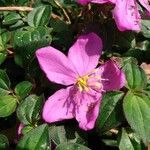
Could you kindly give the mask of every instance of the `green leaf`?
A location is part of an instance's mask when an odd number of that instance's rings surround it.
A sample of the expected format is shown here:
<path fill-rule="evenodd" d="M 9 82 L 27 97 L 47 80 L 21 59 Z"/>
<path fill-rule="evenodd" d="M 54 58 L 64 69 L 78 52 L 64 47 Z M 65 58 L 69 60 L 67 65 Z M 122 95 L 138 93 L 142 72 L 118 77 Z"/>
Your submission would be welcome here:
<path fill-rule="evenodd" d="M 133 146 L 135 150 L 146 150 L 144 144 L 140 142 L 142 141 L 140 140 L 138 135 L 134 132 L 133 131 L 131 132 L 128 131 L 128 136 L 129 136 Z"/>
<path fill-rule="evenodd" d="M 120 134 L 119 145 L 119 150 L 134 150 L 134 148 L 130 139 L 125 129 L 123 127 Z"/>
<path fill-rule="evenodd" d="M 119 101 L 122 97 L 124 93 L 120 91 L 115 91 L 117 92 L 110 92 L 106 93 L 103 97 L 102 103 L 100 107 L 100 111 L 99 115 L 97 119 L 96 126 L 99 131 L 100 129 L 100 133 L 110 130 L 112 128 L 117 126 L 121 123 L 122 119 L 122 115 L 121 115 L 122 113 Z M 120 114 L 119 116 L 117 115 Z"/>
<path fill-rule="evenodd" d="M 128 49 L 132 47 L 133 45 L 134 47 L 135 39 L 134 41 L 135 37 L 133 32 L 118 32 L 116 35 L 115 39 L 113 40 L 115 40 L 114 43 L 116 45 L 121 46 L 119 47 L 124 48 Z"/>
<path fill-rule="evenodd" d="M 10 86 L 10 81 L 6 73 L 6 71 L 0 69 L 0 88 L 7 90 L 9 90 Z"/>
<path fill-rule="evenodd" d="M 0 88 L 0 96 L 4 96 L 10 94 L 12 92 L 7 90 L 6 90 L 2 88 Z"/>
<path fill-rule="evenodd" d="M 34 129 L 30 131 L 22 137 L 17 146 L 17 150 L 22 150 L 20 149 L 29 150 L 47 150 L 50 145 L 49 137 L 48 132 L 48 126 L 46 124 L 42 124 L 44 125 L 41 125 Z"/>
<path fill-rule="evenodd" d="M 9 14 L 5 16 L 3 20 L 3 25 L 10 25 L 16 23 L 20 18 L 21 20 L 21 16 L 17 13 L 13 12 L 9 12 L 11 13 L 7 13 Z"/>
<path fill-rule="evenodd" d="M 24 81 L 20 82 L 20 83 L 16 85 L 15 90 L 16 95 L 23 99 L 24 98 L 28 96 L 32 89 L 32 83 L 28 81 Z"/>
<path fill-rule="evenodd" d="M 125 72 L 127 83 L 127 88 L 136 90 L 140 90 L 146 87 L 147 83 L 147 78 L 145 73 L 142 68 L 141 68 L 135 64 L 133 63 L 126 63 L 123 67 L 123 71 Z"/>
<path fill-rule="evenodd" d="M 143 35 L 147 38 L 150 38 L 150 20 L 142 20 L 142 30 L 141 31 Z"/>
<path fill-rule="evenodd" d="M 26 24 L 21 20 L 19 20 L 14 24 L 9 26 L 10 30 L 17 30 L 15 29 L 20 28 Z"/>
<path fill-rule="evenodd" d="M 4 96 L 0 96 L 0 117 L 6 117 L 10 115 L 15 111 L 17 104 L 17 99 L 14 97 L 10 95 L 6 95 Z"/>
<path fill-rule="evenodd" d="M 69 48 L 72 43 L 74 35 L 73 37 L 73 33 L 71 29 L 70 31 L 69 25 L 67 24 L 63 21 L 56 19 L 58 20 L 52 19 L 51 18 L 50 25 L 53 29 L 53 30 L 55 33 L 54 37 L 53 38 L 53 43 L 60 47 L 67 49 Z"/>
<path fill-rule="evenodd" d="M 5 52 L 0 52 L 0 65 L 4 62 L 7 56 L 7 52 L 3 51 Z"/>
<path fill-rule="evenodd" d="M 33 129 L 33 126 L 27 126 L 23 127 L 23 129 L 21 131 L 23 135 L 27 134 L 29 131 Z"/>
<path fill-rule="evenodd" d="M 103 142 L 108 146 L 114 147 L 118 147 L 118 144 L 116 140 L 112 139 L 102 139 Z"/>
<path fill-rule="evenodd" d="M 39 48 L 46 46 L 47 46 L 51 43 L 52 39 L 51 34 L 50 36 L 51 28 L 43 27 L 31 28 L 31 27 L 26 31 L 19 31 L 15 33 L 14 38 L 14 43 L 15 57 L 15 61 L 18 65 L 26 67 L 30 65 L 31 66 L 27 68 L 29 68 L 33 67 L 34 65 L 33 61 L 35 57 L 35 51 Z M 34 69 L 36 67 L 32 68 Z M 37 63 L 36 66 L 37 68 Z"/>
<path fill-rule="evenodd" d="M 3 150 L 4 150 L 8 149 L 9 143 L 9 142 L 6 136 L 1 134 L 0 135 L 0 149 Z"/>
<path fill-rule="evenodd" d="M 15 1 L 18 6 L 20 5 L 20 6 L 24 5 L 30 1 L 28 0 L 17 0 Z"/>
<path fill-rule="evenodd" d="M 4 61 L 3 58 L 4 60 L 7 53 L 6 49 L 7 47 L 7 43 L 10 39 L 10 32 L 0 31 L 0 64 Z"/>
<path fill-rule="evenodd" d="M 73 143 L 63 143 L 59 145 L 58 145 L 56 149 L 57 150 L 91 150 L 89 148 L 79 144 Z"/>
<path fill-rule="evenodd" d="M 143 141 L 146 145 L 147 145 L 150 140 L 150 124 L 149 126 L 150 120 L 150 114 L 149 116 L 150 108 L 150 100 L 147 96 L 142 93 L 137 93 L 139 94 L 128 92 L 124 99 L 123 107 L 126 118 L 128 122 L 132 128 L 138 135 Z"/>
<path fill-rule="evenodd" d="M 51 14 L 51 10 L 52 11 L 50 6 L 40 6 L 35 8 L 28 14 L 28 18 L 27 20 L 29 25 L 33 27 L 44 26 L 47 24 L 48 24 Z"/>
<path fill-rule="evenodd" d="M 68 122 L 68 124 L 56 126 L 55 125 L 50 127 L 49 131 L 49 135 L 50 137 L 56 145 L 58 145 L 62 143 L 67 142 L 82 144 L 86 145 L 87 144 L 85 138 L 86 140 L 87 134 L 85 132 L 81 132 L 79 129 L 78 131 L 74 124 L 70 123 L 70 125 Z"/>
<path fill-rule="evenodd" d="M 11 36 L 10 32 L 8 30 L 7 32 L 3 32 L 1 35 L 2 40 L 4 44 L 5 46 L 6 44 L 9 40 L 10 40 Z"/>
<path fill-rule="evenodd" d="M 23 124 L 27 125 L 36 123 L 36 122 L 39 118 L 39 114 L 41 110 L 43 100 L 43 96 L 39 96 L 41 97 L 35 95 L 31 95 L 29 96 L 23 101 L 21 103 L 18 107 L 17 110 L 17 115 L 19 119 Z"/>
<path fill-rule="evenodd" d="M 5 48 L 1 35 L 0 38 L 0 52 L 5 50 Z"/>

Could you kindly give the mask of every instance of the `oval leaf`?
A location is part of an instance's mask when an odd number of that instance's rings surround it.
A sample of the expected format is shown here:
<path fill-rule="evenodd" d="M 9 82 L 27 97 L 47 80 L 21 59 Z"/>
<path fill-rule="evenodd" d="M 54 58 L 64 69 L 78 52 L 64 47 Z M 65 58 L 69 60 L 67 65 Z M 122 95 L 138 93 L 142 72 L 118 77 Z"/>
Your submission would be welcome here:
<path fill-rule="evenodd" d="M 99 132 L 102 133 L 102 132 L 110 130 L 110 129 L 119 125 L 122 119 L 122 118 L 117 115 L 123 112 L 121 111 L 120 106 L 118 102 L 122 97 L 123 96 L 123 92 L 119 91 L 115 91 L 117 92 L 110 92 L 106 93 L 103 97 L 102 103 L 100 109 L 100 111 L 96 124 L 97 129 L 101 131 Z"/>
<path fill-rule="evenodd" d="M 10 81 L 6 73 L 6 71 L 0 69 L 0 88 L 2 88 L 6 90 L 9 90 L 10 85 Z"/>
<path fill-rule="evenodd" d="M 10 95 L 5 95 L 7 96 L 0 96 L 0 117 L 6 117 L 10 115 L 15 111 L 17 104 L 17 99 Z"/>
<path fill-rule="evenodd" d="M 46 124 L 42 124 L 44 125 L 41 125 L 34 129 L 30 131 L 22 137 L 22 138 L 19 142 L 17 146 L 17 150 L 22 150 L 20 149 L 24 150 L 22 149 L 27 150 L 47 150 L 50 144 L 49 142 L 48 127 Z"/>
<path fill-rule="evenodd" d="M 51 126 L 49 131 L 49 135 L 50 137 L 56 145 L 60 145 L 58 144 L 69 142 L 73 143 L 84 144 L 84 146 L 87 142 L 86 141 L 87 134 L 85 132 L 81 132 L 79 129 L 78 131 L 75 125 L 71 123 L 70 125 L 68 122 L 68 124 L 56 126 Z"/>
<path fill-rule="evenodd" d="M 2 150 L 6 150 L 8 148 L 9 142 L 6 136 L 1 134 L 0 135 L 0 149 Z"/>
<path fill-rule="evenodd" d="M 17 111 L 17 115 L 19 119 L 22 123 L 26 125 L 34 123 L 39 119 L 39 114 L 41 110 L 42 104 L 43 96 L 37 97 L 39 96 L 33 95 L 28 96 L 23 102 L 22 100 L 22 103 L 18 106 Z"/>
<path fill-rule="evenodd" d="M 73 143 L 65 143 L 58 145 L 56 149 L 57 150 L 91 150 L 89 148 L 79 144 Z"/>
<path fill-rule="evenodd" d="M 126 118 L 130 125 L 135 131 L 147 146 L 148 141 L 150 141 L 150 124 L 149 126 L 150 120 L 150 114 L 149 116 L 150 110 L 150 99 L 145 95 L 141 93 L 137 95 L 130 92 L 128 92 L 124 99 L 123 107 Z"/>
<path fill-rule="evenodd" d="M 20 98 L 24 99 L 23 98 L 27 97 L 30 92 L 32 89 L 32 83 L 28 81 L 22 81 L 22 82 L 16 85 L 15 90 L 16 96 L 17 94 Z"/>
<path fill-rule="evenodd" d="M 16 23 L 20 18 L 21 20 L 21 17 L 18 13 L 12 12 L 9 13 L 9 14 L 4 17 L 3 24 L 6 25 L 10 25 Z"/>
<path fill-rule="evenodd" d="M 120 135 L 119 144 L 119 150 L 134 150 L 134 148 L 127 133 L 125 129 L 123 127 Z"/>
<path fill-rule="evenodd" d="M 127 82 L 127 88 L 131 89 L 135 89 L 138 90 L 142 89 L 146 86 L 147 82 L 147 78 L 145 73 L 142 68 L 141 68 L 135 64 L 133 63 L 128 63 L 124 65 L 123 69 L 125 73 Z"/>
<path fill-rule="evenodd" d="M 42 6 L 35 8 L 28 14 L 28 18 L 27 19 L 29 25 L 33 27 L 36 27 L 48 24 L 49 18 L 50 20 L 51 11 L 51 7 L 49 6 Z"/>

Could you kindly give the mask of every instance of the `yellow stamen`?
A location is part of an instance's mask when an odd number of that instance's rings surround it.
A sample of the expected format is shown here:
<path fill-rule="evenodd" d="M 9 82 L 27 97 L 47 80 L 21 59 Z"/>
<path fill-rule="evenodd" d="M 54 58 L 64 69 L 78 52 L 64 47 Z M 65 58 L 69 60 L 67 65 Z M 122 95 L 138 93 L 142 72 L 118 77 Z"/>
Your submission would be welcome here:
<path fill-rule="evenodd" d="M 89 91 L 88 84 L 87 86 L 87 81 L 89 77 L 86 75 L 87 76 L 79 77 L 77 80 L 77 85 L 78 87 L 80 92 L 85 91 L 83 90 L 88 91 Z"/>
<path fill-rule="evenodd" d="M 102 77 L 98 74 L 93 74 L 93 72 L 97 72 L 99 70 L 95 69 L 94 69 L 91 74 L 86 75 L 81 77 L 79 76 L 76 82 L 76 84 L 80 92 L 84 91 L 88 92 L 90 89 L 97 90 L 102 90 L 102 88 L 103 86 L 101 81 L 104 80 L 104 81 L 107 80 L 105 81 L 109 80 L 107 79 L 100 78 Z M 92 80 L 89 79 L 96 79 L 92 81 Z"/>

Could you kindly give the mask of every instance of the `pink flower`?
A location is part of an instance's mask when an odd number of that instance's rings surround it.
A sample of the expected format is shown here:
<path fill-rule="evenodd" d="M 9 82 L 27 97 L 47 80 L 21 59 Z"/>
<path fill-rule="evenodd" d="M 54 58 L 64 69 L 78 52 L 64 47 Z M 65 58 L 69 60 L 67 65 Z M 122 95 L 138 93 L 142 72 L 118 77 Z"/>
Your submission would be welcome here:
<path fill-rule="evenodd" d="M 109 3 L 110 2 L 111 3 L 115 3 L 116 0 L 78 0 L 76 1 L 82 5 L 85 5 L 89 3 L 99 3 L 97 4 Z"/>
<path fill-rule="evenodd" d="M 113 11 L 112 10 L 113 16 L 114 18 L 117 26 L 120 31 L 130 30 L 139 31 L 140 31 L 141 22 L 141 18 L 139 12 L 138 13 L 138 8 L 136 3 L 135 0 L 116 0 L 116 5 Z"/>
<path fill-rule="evenodd" d="M 75 118 L 79 123 L 80 128 L 87 130 L 91 129 L 94 127 L 97 116 L 98 116 L 100 104 L 102 97 L 102 92 L 104 91 L 115 90 L 119 89 L 124 86 L 125 78 L 124 74 L 117 66 L 113 61 L 108 61 L 100 67 L 96 68 L 99 60 L 99 57 L 102 51 L 102 41 L 95 33 L 91 33 L 83 36 L 80 36 L 77 40 L 69 50 L 68 56 L 65 56 L 64 54 L 52 47 L 45 47 L 40 49 L 36 51 L 36 55 L 38 59 L 40 65 L 43 71 L 45 72 L 48 79 L 53 82 L 67 86 L 67 88 L 58 90 L 56 93 L 49 97 L 44 106 L 43 111 L 43 118 L 45 121 L 50 123 L 67 119 Z"/>
<path fill-rule="evenodd" d="M 120 31 L 131 30 L 136 31 L 140 31 L 141 27 L 141 18 L 139 13 L 137 4 L 136 0 L 77 0 L 77 2 L 83 5 L 85 5 L 89 3 L 95 3 L 100 4 L 107 3 L 111 3 L 115 4 L 115 7 L 113 11 L 112 12 L 114 18 L 117 26 Z M 150 8 L 149 1 L 147 0 L 139 0 L 139 1 L 144 8 L 148 11 L 148 14 L 150 14 Z"/>

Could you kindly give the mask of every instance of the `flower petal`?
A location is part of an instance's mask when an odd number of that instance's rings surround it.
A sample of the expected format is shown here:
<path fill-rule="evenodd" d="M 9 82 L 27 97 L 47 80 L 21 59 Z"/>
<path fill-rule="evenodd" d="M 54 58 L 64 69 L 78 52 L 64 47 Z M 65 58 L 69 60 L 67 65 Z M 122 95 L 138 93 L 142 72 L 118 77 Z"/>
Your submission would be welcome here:
<path fill-rule="evenodd" d="M 17 131 L 18 135 L 19 137 L 22 133 L 22 129 L 23 129 L 25 125 L 22 123 L 20 123 L 18 129 L 18 133 Z"/>
<path fill-rule="evenodd" d="M 112 60 L 108 61 L 104 64 L 105 65 L 99 67 L 102 71 L 102 79 L 103 79 L 105 80 L 102 80 L 103 88 L 103 90 L 108 91 L 117 90 L 121 88 L 125 85 L 125 75 L 119 68 Z"/>
<path fill-rule="evenodd" d="M 115 3 L 116 0 L 78 0 L 76 1 L 82 5 L 87 5 L 89 3 L 95 3 L 99 4 L 110 3 Z"/>
<path fill-rule="evenodd" d="M 46 74 L 46 75 L 50 81 L 55 82 L 59 84 L 68 85 L 75 83 L 76 77 L 77 76 L 74 70 L 74 68 L 70 61 L 64 54 L 57 50 L 52 47 L 48 46 L 50 47 L 45 47 L 37 50 L 36 53 L 36 55 L 38 59 L 40 65 L 42 69 Z"/>
<path fill-rule="evenodd" d="M 69 119 L 74 118 L 74 105 L 70 99 L 70 95 L 72 95 L 72 86 L 69 87 L 65 89 L 62 89 L 58 91 L 48 98 L 48 99 L 45 103 L 43 110 L 43 119 L 47 122 L 51 123 L 59 121 L 66 119 Z"/>
<path fill-rule="evenodd" d="M 115 3 L 117 1 L 115 0 L 91 0 L 91 3 L 96 3 L 100 4 L 109 3 Z"/>
<path fill-rule="evenodd" d="M 89 0 L 78 0 L 76 1 L 82 5 L 86 5 L 91 1 Z"/>
<path fill-rule="evenodd" d="M 97 118 L 98 117 L 100 104 L 102 97 L 101 93 L 97 93 L 95 92 L 96 93 L 95 95 L 91 95 L 88 93 L 81 93 L 81 102 L 79 106 L 77 107 L 75 112 L 76 114 L 75 119 L 76 117 L 76 119 L 79 123 L 79 127 L 83 129 L 84 130 L 88 130 L 93 129 Z"/>
<path fill-rule="evenodd" d="M 140 31 L 140 15 L 138 11 L 137 5 L 135 1 L 136 0 L 116 0 L 116 5 L 113 11 L 112 12 L 116 23 L 119 30 L 122 31 L 129 30 Z"/>
<path fill-rule="evenodd" d="M 94 33 L 90 33 L 86 35 L 84 35 L 79 37 L 72 47 L 70 49 L 68 55 L 68 57 L 71 61 L 75 67 L 80 76 L 82 76 L 84 75 L 96 67 L 98 63 L 99 58 L 101 54 L 102 48 L 102 42 L 100 38 Z"/>

